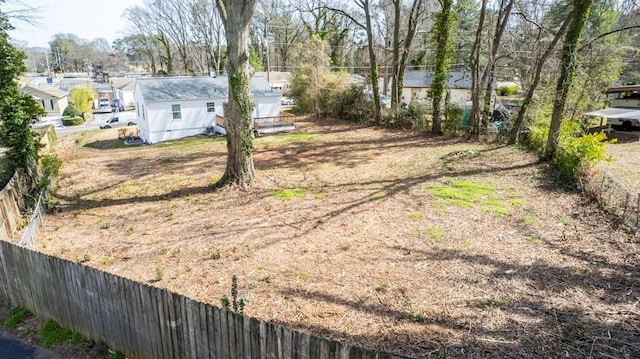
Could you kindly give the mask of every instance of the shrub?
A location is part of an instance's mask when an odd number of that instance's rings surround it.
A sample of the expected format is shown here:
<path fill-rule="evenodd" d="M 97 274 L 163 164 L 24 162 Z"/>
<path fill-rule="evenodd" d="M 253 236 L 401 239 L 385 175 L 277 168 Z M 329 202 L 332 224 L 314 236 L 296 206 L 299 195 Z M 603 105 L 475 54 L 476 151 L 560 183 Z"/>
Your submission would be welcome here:
<path fill-rule="evenodd" d="M 426 121 L 429 109 L 427 104 L 418 102 L 411 102 L 406 108 L 402 108 L 397 111 L 392 111 L 391 115 L 392 115 L 391 121 L 387 121 L 392 127 L 405 129 L 426 128 Z"/>
<path fill-rule="evenodd" d="M 64 126 L 76 126 L 84 124 L 85 121 L 83 117 L 78 116 L 74 116 L 72 117 L 63 117 L 62 122 Z"/>
<path fill-rule="evenodd" d="M 500 96 L 509 96 L 518 93 L 518 89 L 517 86 L 513 85 L 509 85 L 511 86 L 504 86 L 498 87 L 497 91 L 497 95 Z"/>
<path fill-rule="evenodd" d="M 458 131 L 462 128 L 465 115 L 463 108 L 457 105 L 453 104 L 446 107 L 445 114 L 445 120 L 443 124 L 443 131 L 448 134 L 456 135 Z"/>
<path fill-rule="evenodd" d="M 562 177 L 570 182 L 575 183 L 581 172 L 586 169 L 590 168 L 602 160 L 609 160 L 605 154 L 606 136 L 603 132 L 591 134 L 585 132 L 581 123 L 575 121 L 565 120 L 562 124 L 559 139 L 559 143 L 552 160 Z M 540 154 L 544 153 L 549 130 L 549 119 L 536 122 L 531 128 L 530 146 Z"/>
<path fill-rule="evenodd" d="M 52 180 L 57 176 L 62 165 L 60 158 L 55 155 L 46 155 L 40 158 L 40 163 L 41 177 L 39 185 L 40 188 L 48 187 Z"/>
<path fill-rule="evenodd" d="M 334 83 L 330 83 L 321 90 L 319 105 L 319 111 L 322 116 L 329 117 L 338 118 L 352 122 L 359 123 L 367 122 L 374 115 L 373 102 L 369 100 L 361 87 L 357 86 L 351 86 L 347 88 L 342 88 Z"/>
<path fill-rule="evenodd" d="M 63 114 L 63 116 L 66 117 L 75 117 L 82 116 L 82 113 L 71 103 L 64 109 Z"/>

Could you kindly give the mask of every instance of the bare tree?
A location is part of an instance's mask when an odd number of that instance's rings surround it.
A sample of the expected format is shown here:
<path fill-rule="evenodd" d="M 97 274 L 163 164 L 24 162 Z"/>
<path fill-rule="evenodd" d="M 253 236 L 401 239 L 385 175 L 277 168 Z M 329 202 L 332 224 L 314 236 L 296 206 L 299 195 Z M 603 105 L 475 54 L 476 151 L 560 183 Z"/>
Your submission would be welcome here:
<path fill-rule="evenodd" d="M 226 31 L 227 53 L 228 57 L 227 68 L 229 83 L 229 97 L 228 102 L 225 106 L 225 113 L 228 119 L 227 126 L 227 163 L 225 173 L 217 185 L 232 184 L 244 189 L 255 179 L 255 171 L 253 162 L 252 121 L 253 102 L 250 91 L 250 83 L 252 72 L 249 62 L 249 26 L 258 0 L 216 0 L 222 22 Z"/>
<path fill-rule="evenodd" d="M 420 24 L 423 20 L 426 13 L 425 0 L 413 0 L 409 8 L 409 12 L 406 23 L 406 30 L 404 38 L 400 39 L 400 30 L 402 25 L 401 20 L 401 14 L 403 10 L 401 0 L 392 0 L 394 8 L 393 53 L 393 67 L 392 96 L 391 102 L 393 107 L 397 108 L 401 100 L 401 96 L 404 85 L 404 75 L 414 39 Z M 402 53 L 399 52 L 402 46 Z"/>
<path fill-rule="evenodd" d="M 491 50 L 488 55 L 488 59 L 482 78 L 481 82 L 485 87 L 481 126 L 480 129 L 481 131 L 487 128 L 489 120 L 491 116 L 491 103 L 492 95 L 494 90 L 493 86 L 497 57 L 501 44 L 502 37 L 506 28 L 515 0 L 501 0 L 500 5 L 495 24 L 496 26 L 491 48 Z"/>

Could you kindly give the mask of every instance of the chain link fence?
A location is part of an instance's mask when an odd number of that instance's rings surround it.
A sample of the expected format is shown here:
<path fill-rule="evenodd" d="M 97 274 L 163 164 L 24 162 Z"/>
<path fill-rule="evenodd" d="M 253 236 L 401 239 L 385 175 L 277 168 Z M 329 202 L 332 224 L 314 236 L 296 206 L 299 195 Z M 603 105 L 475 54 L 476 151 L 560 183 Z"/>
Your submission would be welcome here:
<path fill-rule="evenodd" d="M 633 229 L 640 236 L 640 194 L 631 189 L 632 188 L 607 171 L 594 171 L 581 179 L 581 189 L 588 195 L 597 200 L 603 209 L 619 218 L 626 225 Z"/>

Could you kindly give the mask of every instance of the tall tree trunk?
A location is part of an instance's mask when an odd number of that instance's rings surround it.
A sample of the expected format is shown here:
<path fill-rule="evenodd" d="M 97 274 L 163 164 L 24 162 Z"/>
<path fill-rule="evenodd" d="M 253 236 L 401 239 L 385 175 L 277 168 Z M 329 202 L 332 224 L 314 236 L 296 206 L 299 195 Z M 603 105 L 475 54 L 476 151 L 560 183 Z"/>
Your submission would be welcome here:
<path fill-rule="evenodd" d="M 375 42 L 373 37 L 373 33 L 369 0 L 359 0 L 358 3 L 365 12 L 366 26 L 366 30 L 368 42 L 368 50 L 370 62 L 370 72 L 372 88 L 372 93 L 375 109 L 375 121 L 378 125 L 382 123 L 382 118 L 381 103 L 378 79 L 379 75 L 375 50 Z"/>
<path fill-rule="evenodd" d="M 552 158 L 557 148 L 559 140 L 559 134 L 567 96 L 572 84 L 578 64 L 578 49 L 582 33 L 586 25 L 594 0 L 573 0 L 573 6 L 576 11 L 572 13 L 574 16 L 571 20 L 567 34 L 564 42 L 561 63 L 561 72 L 557 83 L 553 109 L 545 153 L 544 156 L 547 160 Z"/>
<path fill-rule="evenodd" d="M 541 79 L 542 70 L 547 60 L 553 52 L 557 44 L 564 34 L 568 27 L 570 20 L 573 16 L 569 15 L 564 21 L 562 25 L 541 57 L 537 61 L 534 77 L 523 101 L 519 109 L 509 134 L 507 143 L 512 144 L 516 143 L 518 134 L 523 124 L 528 107 L 532 100 L 536 89 Z"/>
<path fill-rule="evenodd" d="M 392 83 L 391 106 L 396 110 L 398 109 L 401 97 L 401 90 L 399 86 L 399 79 L 400 71 L 399 67 L 400 51 L 400 29 L 401 7 L 401 0 L 393 0 L 394 15 L 393 34 L 392 63 Z"/>
<path fill-rule="evenodd" d="M 470 62 L 471 66 L 472 86 L 471 93 L 472 107 L 468 122 L 468 126 L 471 127 L 471 137 L 477 139 L 479 138 L 480 130 L 480 93 L 482 90 L 482 85 L 480 81 L 480 50 L 482 46 L 482 35 L 486 13 L 487 0 L 482 0 L 479 21 L 474 43 L 472 49 Z"/>
<path fill-rule="evenodd" d="M 431 134 L 442 134 L 442 104 L 444 97 L 449 76 L 450 58 L 450 50 L 452 39 L 452 35 L 455 25 L 455 20 L 453 10 L 453 0 L 441 0 L 442 11 L 436 16 L 435 27 L 434 40 L 436 48 L 434 77 L 432 83 L 433 107 L 433 118 Z"/>
<path fill-rule="evenodd" d="M 503 7 L 504 3 L 504 0 L 502 0 L 500 9 L 496 23 L 496 28 L 491 50 L 489 55 L 489 59 L 484 73 L 482 78 L 482 82 L 485 87 L 484 101 L 482 114 L 481 129 L 486 129 L 492 114 L 491 109 L 491 100 L 493 92 L 493 80 L 495 76 L 495 66 L 497 59 L 497 54 L 500 47 L 502 36 L 506 27 L 515 0 L 507 0 L 509 1 L 506 7 Z"/>
<path fill-rule="evenodd" d="M 253 151 L 252 114 L 254 105 L 250 94 L 250 83 L 252 75 L 252 69 L 249 63 L 249 48 L 248 44 L 249 32 L 249 25 L 258 0 L 216 0 L 226 33 L 228 59 L 227 66 L 229 85 L 229 95 L 228 102 L 225 106 L 225 114 L 227 118 L 227 164 L 224 176 L 219 180 L 218 185 L 232 184 L 245 189 L 255 177 L 255 172 L 252 155 Z"/>

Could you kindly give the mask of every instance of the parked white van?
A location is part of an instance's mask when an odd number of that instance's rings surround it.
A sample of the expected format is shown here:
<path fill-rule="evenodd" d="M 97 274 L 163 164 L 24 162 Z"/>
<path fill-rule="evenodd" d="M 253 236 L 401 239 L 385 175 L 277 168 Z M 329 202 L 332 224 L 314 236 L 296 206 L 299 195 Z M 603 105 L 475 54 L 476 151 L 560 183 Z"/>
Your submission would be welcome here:
<path fill-rule="evenodd" d="M 137 125 L 135 112 L 121 112 L 112 116 L 108 119 L 102 124 L 100 126 L 101 129 L 106 129 L 114 127 L 128 126 L 132 126 Z"/>

